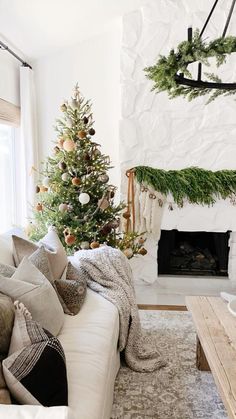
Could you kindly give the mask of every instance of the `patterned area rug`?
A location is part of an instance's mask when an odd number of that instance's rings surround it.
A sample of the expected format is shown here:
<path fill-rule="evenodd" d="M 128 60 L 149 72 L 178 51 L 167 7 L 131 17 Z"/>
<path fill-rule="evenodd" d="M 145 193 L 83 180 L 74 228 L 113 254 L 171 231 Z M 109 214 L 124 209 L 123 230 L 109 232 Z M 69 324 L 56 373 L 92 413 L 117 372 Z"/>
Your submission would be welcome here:
<path fill-rule="evenodd" d="M 190 314 L 186 312 L 164 311 L 140 311 L 140 317 L 144 328 L 156 338 L 158 350 L 163 354 L 163 358 L 167 361 L 167 366 L 161 370 L 151 373 L 137 373 L 130 370 L 123 363 L 116 380 L 113 409 L 111 419 L 210 419 L 224 419 L 228 417 L 217 391 L 211 372 L 200 372 L 196 369 L 195 362 L 196 336 Z"/>

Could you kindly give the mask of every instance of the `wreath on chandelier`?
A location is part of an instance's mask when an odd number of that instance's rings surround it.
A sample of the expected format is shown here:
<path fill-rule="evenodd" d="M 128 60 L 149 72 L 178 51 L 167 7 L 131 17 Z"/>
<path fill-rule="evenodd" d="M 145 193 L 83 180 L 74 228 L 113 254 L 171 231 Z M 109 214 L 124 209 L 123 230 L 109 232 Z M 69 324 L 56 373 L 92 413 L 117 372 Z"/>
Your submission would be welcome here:
<path fill-rule="evenodd" d="M 207 104 L 221 95 L 228 96 L 236 93 L 236 83 L 223 83 L 221 79 L 216 75 L 212 73 L 204 72 L 206 79 L 204 82 L 201 78 L 201 64 L 210 67 L 209 58 L 215 57 L 217 68 L 225 63 L 228 55 L 236 52 L 236 37 L 232 36 L 224 37 L 223 36 L 208 43 L 202 39 L 198 28 L 189 39 L 180 43 L 175 50 L 171 49 L 169 55 L 165 56 L 161 55 L 155 65 L 144 68 L 147 78 L 154 82 L 153 90 L 160 92 L 166 91 L 171 99 L 182 95 L 190 101 L 200 96 L 210 94 Z M 194 62 L 199 62 L 198 73 L 198 79 L 194 80 L 188 66 Z"/>

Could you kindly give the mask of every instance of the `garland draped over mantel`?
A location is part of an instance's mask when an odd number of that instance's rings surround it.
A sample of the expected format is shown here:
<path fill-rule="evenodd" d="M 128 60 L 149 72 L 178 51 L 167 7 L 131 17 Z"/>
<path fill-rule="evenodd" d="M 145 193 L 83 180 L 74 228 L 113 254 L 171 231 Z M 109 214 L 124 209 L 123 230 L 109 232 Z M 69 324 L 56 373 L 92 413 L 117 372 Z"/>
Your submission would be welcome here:
<path fill-rule="evenodd" d="M 134 168 L 135 177 L 140 184 L 145 184 L 151 187 L 165 195 L 171 194 L 173 196 L 173 200 L 179 207 L 183 206 L 184 200 L 194 204 L 208 205 L 209 206 L 214 204 L 217 199 L 223 199 L 230 198 L 234 201 L 236 190 L 236 170 L 225 170 L 213 171 L 195 167 L 186 168 L 181 170 L 171 170 L 167 171 L 144 166 L 138 166 Z"/>
<path fill-rule="evenodd" d="M 232 204 L 236 205 L 236 170 L 225 170 L 213 171 L 195 167 L 191 167 L 180 170 L 170 170 L 168 171 L 145 166 L 138 166 L 127 171 L 128 183 L 128 190 L 127 209 L 123 216 L 126 220 L 126 227 L 127 231 L 135 231 L 142 234 L 144 232 L 153 233 L 158 239 L 160 232 L 161 221 L 165 204 L 168 204 L 168 209 L 173 210 L 175 205 L 181 208 L 186 203 L 211 206 L 219 199 L 224 199 L 229 198 Z"/>

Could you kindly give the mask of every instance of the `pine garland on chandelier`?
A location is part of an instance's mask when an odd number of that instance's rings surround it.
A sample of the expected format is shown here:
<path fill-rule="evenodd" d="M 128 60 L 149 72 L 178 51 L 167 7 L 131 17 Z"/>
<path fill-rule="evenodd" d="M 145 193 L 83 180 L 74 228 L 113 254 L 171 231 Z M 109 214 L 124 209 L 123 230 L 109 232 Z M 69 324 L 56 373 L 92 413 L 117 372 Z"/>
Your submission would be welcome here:
<path fill-rule="evenodd" d="M 191 204 L 195 204 L 211 206 L 215 203 L 217 199 L 223 199 L 230 198 L 232 204 L 236 204 L 236 170 L 225 170 L 213 171 L 195 167 L 191 167 L 180 170 L 171 170 L 167 171 L 145 166 L 138 166 L 131 170 L 133 170 L 137 182 L 153 188 L 166 196 L 170 193 L 173 197 L 173 201 L 181 208 L 186 200 Z"/>

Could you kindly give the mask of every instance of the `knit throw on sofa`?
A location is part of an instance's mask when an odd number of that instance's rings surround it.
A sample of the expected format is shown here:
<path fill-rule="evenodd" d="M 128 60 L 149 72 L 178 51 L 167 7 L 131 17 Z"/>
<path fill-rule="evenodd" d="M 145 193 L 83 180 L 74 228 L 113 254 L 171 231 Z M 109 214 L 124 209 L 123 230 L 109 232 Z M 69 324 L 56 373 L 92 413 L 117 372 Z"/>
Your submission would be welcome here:
<path fill-rule="evenodd" d="M 89 287 L 111 302 L 117 307 L 119 314 L 120 327 L 119 338 L 119 350 L 124 351 L 126 363 L 132 370 L 140 372 L 151 372 L 164 366 L 165 362 L 162 360 L 157 348 L 157 342 L 145 333 L 141 328 L 138 310 L 136 302 L 132 272 L 128 260 L 121 251 L 112 248 L 108 246 L 104 246 L 93 250 L 83 250 L 76 252 L 73 258 L 73 262 L 80 273 L 81 277 L 85 279 Z"/>

